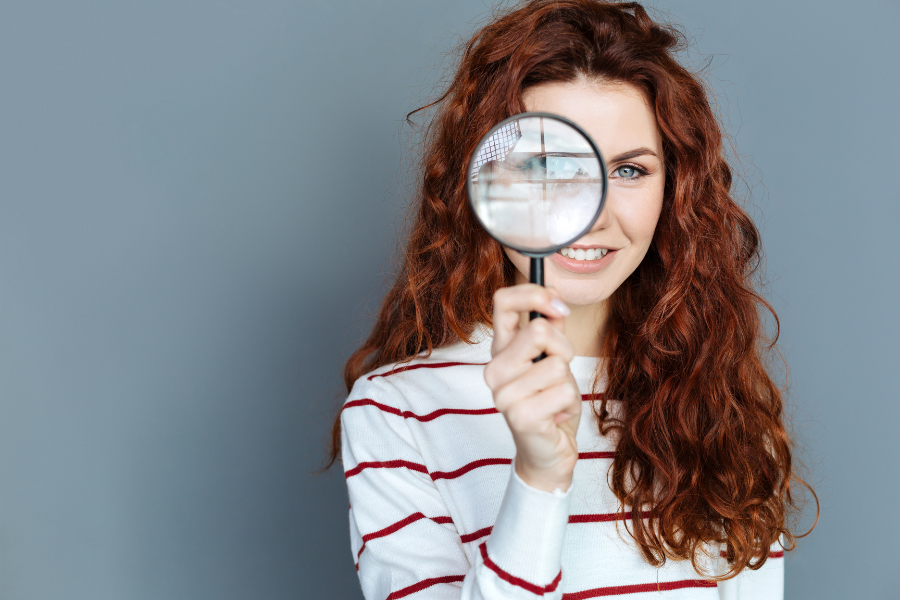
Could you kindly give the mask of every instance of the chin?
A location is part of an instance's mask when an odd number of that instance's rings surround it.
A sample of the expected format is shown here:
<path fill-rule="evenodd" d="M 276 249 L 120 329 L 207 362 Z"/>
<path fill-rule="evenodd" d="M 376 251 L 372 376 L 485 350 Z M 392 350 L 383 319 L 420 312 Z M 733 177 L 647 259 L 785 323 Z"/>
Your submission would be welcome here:
<path fill-rule="evenodd" d="M 604 302 L 610 297 L 615 289 L 602 280 L 592 279 L 573 280 L 569 279 L 557 279 L 548 273 L 546 284 L 558 290 L 564 302 L 570 306 L 585 306 L 597 304 Z"/>

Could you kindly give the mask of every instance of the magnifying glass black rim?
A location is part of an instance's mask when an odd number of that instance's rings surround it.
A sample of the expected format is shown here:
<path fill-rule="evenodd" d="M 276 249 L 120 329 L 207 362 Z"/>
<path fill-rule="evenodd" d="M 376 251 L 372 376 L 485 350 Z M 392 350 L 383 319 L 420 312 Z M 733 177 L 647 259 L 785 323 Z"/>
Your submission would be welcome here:
<path fill-rule="evenodd" d="M 494 239 L 503 245 L 512 249 L 526 256 L 535 257 L 547 256 L 567 246 L 587 233 L 591 229 L 604 208 L 608 185 L 608 178 L 606 162 L 599 148 L 589 134 L 582 128 L 571 120 L 556 114 L 543 112 L 523 112 L 505 119 L 488 131 L 479 141 L 468 162 L 468 168 L 466 172 L 467 182 L 466 188 L 470 206 L 477 220 L 484 230 Z M 481 219 L 474 205 L 474 183 L 471 174 L 474 169 L 478 151 L 491 135 L 507 124 L 526 118 L 536 118 L 541 117 L 558 120 L 573 128 L 585 138 L 600 161 L 600 167 L 602 182 L 602 189 L 597 211 L 586 227 L 575 236 L 563 244 L 550 247 L 545 250 L 526 250 L 506 242 L 495 235 Z"/>

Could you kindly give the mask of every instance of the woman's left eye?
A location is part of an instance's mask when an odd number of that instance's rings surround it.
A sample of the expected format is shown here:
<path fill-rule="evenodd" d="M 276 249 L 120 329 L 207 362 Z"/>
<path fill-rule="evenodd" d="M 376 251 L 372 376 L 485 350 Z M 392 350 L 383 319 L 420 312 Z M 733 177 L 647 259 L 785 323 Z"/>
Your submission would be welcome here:
<path fill-rule="evenodd" d="M 639 177 L 643 174 L 637 167 L 630 165 L 624 165 L 619 167 L 614 171 L 614 175 L 626 179 L 635 179 Z"/>

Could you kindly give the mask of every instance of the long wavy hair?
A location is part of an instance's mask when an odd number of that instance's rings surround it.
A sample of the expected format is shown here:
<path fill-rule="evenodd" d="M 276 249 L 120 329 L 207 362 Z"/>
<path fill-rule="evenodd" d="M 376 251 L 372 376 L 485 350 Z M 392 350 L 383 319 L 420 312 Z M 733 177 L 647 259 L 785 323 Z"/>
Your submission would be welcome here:
<path fill-rule="evenodd" d="M 608 478 L 619 503 L 650 512 L 648 520 L 636 509 L 627 528 L 647 562 L 658 567 L 668 559 L 691 561 L 697 571 L 708 543 L 724 545 L 731 570 L 713 578 L 724 579 L 764 565 L 774 542 L 791 550 L 798 536 L 789 529 L 798 510 L 797 485 L 813 491 L 799 476 L 783 420 L 783 398 L 768 371 L 777 334 L 778 316 L 756 289 L 761 258 L 760 236 L 752 220 L 732 196 L 732 171 L 724 156 L 723 135 L 700 79 L 680 65 L 672 55 L 685 47 L 684 36 L 673 26 L 654 22 L 640 4 L 577 0 L 529 0 L 498 15 L 463 47 L 460 63 L 445 92 L 428 108 L 436 109 L 427 136 L 416 209 L 399 273 L 385 299 L 370 336 L 345 364 L 344 378 L 348 391 L 359 377 L 380 366 L 404 361 L 458 340 L 468 341 L 477 322 L 491 323 L 493 292 L 514 282 L 515 269 L 500 246 L 479 227 L 466 199 L 466 163 L 480 138 L 500 120 L 523 111 L 522 90 L 546 82 L 570 82 L 579 78 L 625 83 L 641 90 L 654 113 L 661 133 L 667 171 L 662 211 L 650 249 L 641 264 L 610 298 L 611 318 L 603 345 L 607 365 L 604 400 L 595 408 L 603 435 L 616 431 L 617 451 Z M 340 416 L 332 429 L 331 464 L 340 454 Z M 766 337 L 764 312 L 772 315 L 776 331 L 771 340 Z M 622 404 L 613 419 L 606 403 L 611 397 Z"/>

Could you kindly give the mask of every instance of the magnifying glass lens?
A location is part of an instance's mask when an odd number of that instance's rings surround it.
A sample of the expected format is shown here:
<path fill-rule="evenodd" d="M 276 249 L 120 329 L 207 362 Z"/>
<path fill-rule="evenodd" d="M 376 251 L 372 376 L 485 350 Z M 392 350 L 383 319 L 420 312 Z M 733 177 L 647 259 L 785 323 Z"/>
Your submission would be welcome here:
<path fill-rule="evenodd" d="M 586 133 L 569 121 L 553 115 L 526 113 L 502 122 L 484 138 L 474 154 L 470 166 L 469 196 L 473 208 L 480 222 L 492 236 L 506 246 L 533 256 L 546 255 L 572 243 L 588 231 L 601 211 L 605 195 L 605 166 L 596 146 Z"/>

